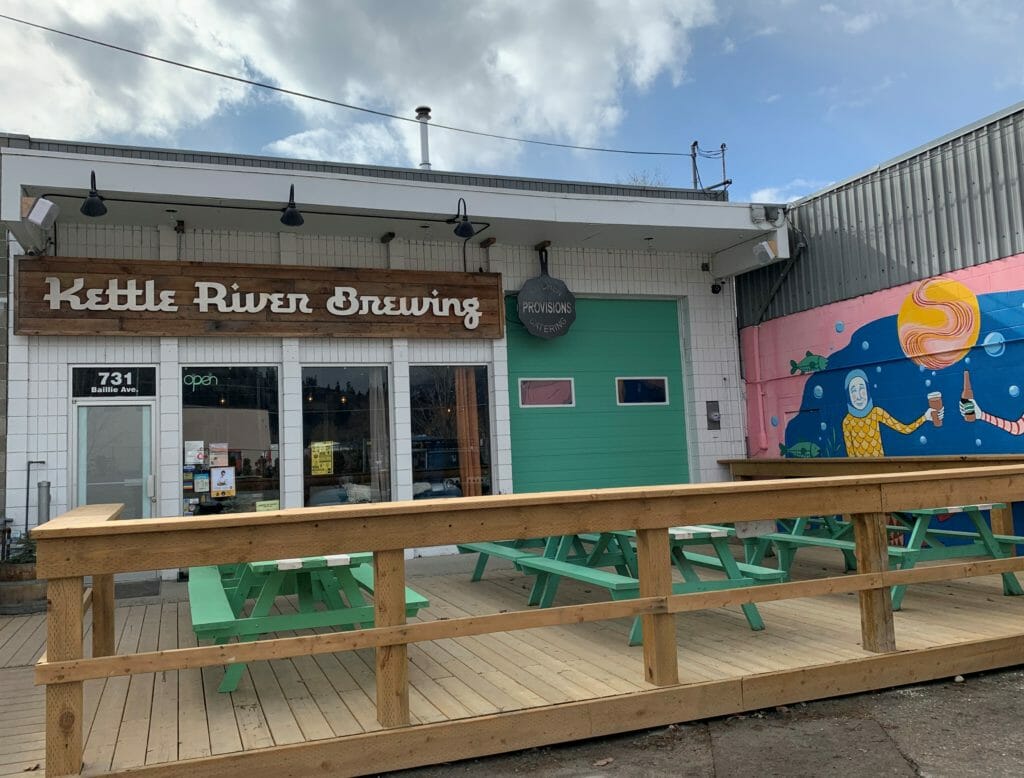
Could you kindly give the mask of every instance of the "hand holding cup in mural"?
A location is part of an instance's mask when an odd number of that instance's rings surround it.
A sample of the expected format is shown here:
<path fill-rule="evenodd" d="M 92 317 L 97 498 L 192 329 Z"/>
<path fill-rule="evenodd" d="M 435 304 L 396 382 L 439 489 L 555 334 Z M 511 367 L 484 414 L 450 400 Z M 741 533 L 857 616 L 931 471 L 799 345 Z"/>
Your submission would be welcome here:
<path fill-rule="evenodd" d="M 941 427 L 944 414 L 944 410 L 941 392 L 936 391 L 928 393 L 927 397 L 929 408 L 928 414 L 931 421 L 935 427 Z"/>

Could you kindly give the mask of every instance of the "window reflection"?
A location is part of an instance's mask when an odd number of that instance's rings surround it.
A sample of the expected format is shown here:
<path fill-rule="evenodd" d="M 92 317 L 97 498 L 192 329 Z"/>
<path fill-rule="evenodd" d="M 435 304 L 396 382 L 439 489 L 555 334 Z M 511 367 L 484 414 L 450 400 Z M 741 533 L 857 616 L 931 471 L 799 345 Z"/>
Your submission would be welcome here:
<path fill-rule="evenodd" d="M 280 504 L 278 393 L 277 371 L 276 367 L 184 367 L 182 371 L 183 472 L 182 483 L 183 513 L 201 514 L 278 509 Z"/>
<path fill-rule="evenodd" d="M 467 496 L 491 493 L 491 481 L 487 369 L 482 366 L 451 367 L 445 366 L 411 366 L 410 372 L 413 490 L 414 499 Z"/>
<path fill-rule="evenodd" d="M 389 403 L 386 367 L 307 367 L 302 372 L 304 505 L 310 506 L 385 501 L 391 500 Z"/>

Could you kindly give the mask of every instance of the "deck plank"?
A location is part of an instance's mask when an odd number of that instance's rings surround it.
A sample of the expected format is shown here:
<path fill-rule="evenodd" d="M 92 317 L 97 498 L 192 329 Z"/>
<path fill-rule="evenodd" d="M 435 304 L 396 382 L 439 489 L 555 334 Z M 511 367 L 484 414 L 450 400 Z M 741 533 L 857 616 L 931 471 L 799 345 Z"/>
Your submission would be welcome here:
<path fill-rule="evenodd" d="M 130 685 L 130 677 L 120 676 L 107 679 L 101 691 L 92 727 L 85 742 L 84 759 L 86 772 L 109 773 L 117 743 L 126 699 Z M 128 654 L 138 652 L 146 606 L 129 606 L 117 646 L 117 654 Z"/>
<path fill-rule="evenodd" d="M 147 749 L 145 759 L 146 764 L 160 763 L 178 760 L 178 747 L 179 675 L 178 671 L 156 673 L 154 678 L 152 702 Z M 158 649 L 164 650 L 179 646 L 177 603 L 164 603 L 161 610 L 158 638 Z"/>
<path fill-rule="evenodd" d="M 252 674 L 255 663 L 251 663 L 243 674 L 236 690 L 229 695 L 216 691 L 224 672 L 218 667 L 212 675 L 213 683 L 208 692 L 221 697 L 230 697 L 237 726 L 237 730 L 243 751 L 269 747 L 276 743 L 268 720 L 277 716 L 278 711 L 273 709 L 266 711 L 256 691 L 256 681 Z"/>
<path fill-rule="evenodd" d="M 183 759 L 203 757 L 211 755 L 210 730 L 205 704 L 202 673 L 200 669 L 178 670 L 178 730 L 177 759 Z M 180 647 L 193 647 L 198 644 L 192 627 L 190 612 L 186 603 L 178 603 L 177 608 L 177 629 L 178 643 Z"/>
<path fill-rule="evenodd" d="M 291 660 L 277 661 L 272 663 L 284 690 L 287 678 L 286 697 L 307 739 L 318 739 L 342 733 L 349 734 L 363 731 L 356 719 L 338 696 L 330 691 L 330 683 L 323 672 L 311 657 L 298 657 Z M 281 612 L 298 612 L 294 598 L 282 598 L 278 607 Z M 276 633 L 280 636 L 290 636 L 315 634 L 311 629 Z M 338 723 L 333 722 L 331 717 L 339 717 Z"/>
<path fill-rule="evenodd" d="M 111 766 L 115 770 L 145 765 L 150 727 L 149 728 L 154 693 L 155 673 L 131 675 Z M 145 610 L 139 637 L 138 651 L 152 651 L 158 648 L 162 614 L 162 604 L 143 605 Z"/>
<path fill-rule="evenodd" d="M 203 695 L 209 733 L 210 750 L 212 755 L 232 753 L 243 750 L 240 726 L 236 718 L 232 695 L 219 693 L 217 689 L 223 674 L 223 669 L 219 667 L 205 667 L 200 671 L 202 679 Z"/>
<path fill-rule="evenodd" d="M 0 668 L 26 665 L 28 662 L 23 662 L 19 665 L 15 664 L 13 660 L 14 655 L 27 643 L 31 642 L 35 636 L 41 632 L 44 640 L 46 632 L 45 625 L 46 621 L 45 614 L 34 614 L 27 616 L 12 617 L 16 620 L 17 628 L 0 648 Z"/>

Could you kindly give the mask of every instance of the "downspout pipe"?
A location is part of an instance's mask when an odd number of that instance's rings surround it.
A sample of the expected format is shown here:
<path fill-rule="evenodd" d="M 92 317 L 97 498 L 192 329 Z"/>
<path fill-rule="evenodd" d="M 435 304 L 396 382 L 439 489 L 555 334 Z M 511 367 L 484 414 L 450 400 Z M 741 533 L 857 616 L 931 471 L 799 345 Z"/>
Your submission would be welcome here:
<path fill-rule="evenodd" d="M 28 460 L 26 468 L 26 499 L 24 536 L 26 539 L 29 535 L 29 515 L 31 469 L 33 465 L 44 465 L 46 460 Z"/>

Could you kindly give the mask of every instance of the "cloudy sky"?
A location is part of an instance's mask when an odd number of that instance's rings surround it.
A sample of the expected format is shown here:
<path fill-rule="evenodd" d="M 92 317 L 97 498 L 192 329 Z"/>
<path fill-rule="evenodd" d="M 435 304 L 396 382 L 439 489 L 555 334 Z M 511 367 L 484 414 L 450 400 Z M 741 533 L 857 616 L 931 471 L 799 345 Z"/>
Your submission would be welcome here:
<path fill-rule="evenodd" d="M 725 142 L 732 200 L 786 201 L 836 182 L 1024 99 L 1024 11 L 1018 0 L 582 0 L 178 0 L 115 2 L 0 0 L 0 13 L 185 63 L 411 119 L 418 104 L 431 105 L 435 122 L 487 132 L 565 144 L 688 154 L 692 140 L 713 151 Z M 420 162 L 417 125 L 280 94 L 125 54 L 0 19 L 0 64 L 7 75 L 0 131 L 42 137 L 409 166 Z M 691 186 L 689 157 L 608 154 L 512 143 L 435 129 L 430 136 L 434 169 L 615 182 L 641 179 L 669 186 Z M 705 186 L 722 180 L 721 162 L 704 158 L 699 171 Z"/>

